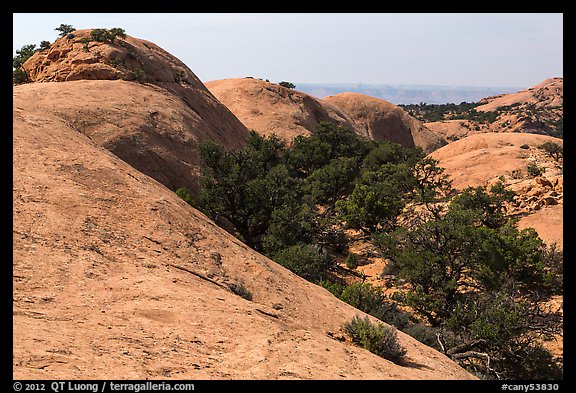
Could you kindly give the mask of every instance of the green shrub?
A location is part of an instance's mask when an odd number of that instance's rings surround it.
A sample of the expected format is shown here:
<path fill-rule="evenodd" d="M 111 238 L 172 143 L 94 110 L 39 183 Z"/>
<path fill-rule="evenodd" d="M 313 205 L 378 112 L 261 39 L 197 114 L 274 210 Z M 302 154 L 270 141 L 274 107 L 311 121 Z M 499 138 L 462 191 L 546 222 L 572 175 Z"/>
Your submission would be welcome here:
<path fill-rule="evenodd" d="M 72 25 L 65 24 L 61 24 L 60 26 L 54 29 L 54 30 L 59 31 L 59 36 L 62 37 L 63 37 L 71 33 L 76 30 Z"/>
<path fill-rule="evenodd" d="M 271 254 L 295 245 L 299 243 L 307 243 L 312 240 L 313 232 L 312 222 L 313 215 L 306 204 L 291 203 L 284 206 L 273 209 L 267 230 L 263 238 L 263 248 L 266 255 Z"/>
<path fill-rule="evenodd" d="M 315 240 L 319 244 L 330 248 L 336 252 L 343 253 L 348 248 L 349 242 L 348 238 L 343 230 L 338 228 L 331 227 L 328 225 L 324 225 L 321 230 L 317 231 Z"/>
<path fill-rule="evenodd" d="M 29 82 L 28 76 L 25 71 L 21 68 L 17 68 L 13 70 L 13 83 L 16 84 L 20 84 Z"/>
<path fill-rule="evenodd" d="M 379 319 L 383 319 L 383 305 L 385 300 L 380 288 L 367 283 L 354 283 L 347 286 L 342 293 L 340 299 L 358 309 Z"/>
<path fill-rule="evenodd" d="M 110 35 L 115 38 L 116 37 L 118 37 L 124 39 L 126 38 L 126 35 L 124 29 L 120 28 L 111 28 L 109 31 Z"/>
<path fill-rule="evenodd" d="M 352 253 L 351 253 L 346 257 L 345 262 L 347 268 L 352 270 L 357 268 L 359 264 L 358 265 L 358 261 L 356 255 Z"/>
<path fill-rule="evenodd" d="M 296 87 L 293 83 L 284 81 L 283 81 L 279 83 L 279 85 L 286 88 L 293 89 Z"/>
<path fill-rule="evenodd" d="M 511 171 L 510 176 L 513 179 L 519 179 L 523 178 L 523 171 L 520 169 L 515 169 Z"/>
<path fill-rule="evenodd" d="M 39 50 L 43 51 L 44 50 L 49 49 L 51 45 L 49 41 L 44 40 L 40 42 Z"/>
<path fill-rule="evenodd" d="M 80 41 L 83 45 L 83 50 L 87 52 L 89 51 L 89 43 L 91 42 L 90 38 L 86 37 L 85 37 L 80 40 Z"/>
<path fill-rule="evenodd" d="M 440 329 L 431 327 L 422 323 L 414 323 L 401 330 L 405 333 L 409 335 L 417 340 L 422 343 L 428 346 L 436 349 L 441 351 L 442 349 L 440 346 L 436 335 Z"/>
<path fill-rule="evenodd" d="M 563 147 L 556 143 L 552 142 L 545 142 L 538 147 L 550 155 L 555 161 L 559 161 L 560 158 L 563 157 Z"/>
<path fill-rule="evenodd" d="M 273 260 L 300 276 L 312 282 L 317 283 L 321 281 L 325 278 L 332 263 L 329 257 L 317 251 L 313 246 L 301 244 L 296 244 L 272 255 Z"/>
<path fill-rule="evenodd" d="M 109 30 L 104 28 L 95 28 L 90 33 L 92 40 L 99 42 L 104 42 L 113 43 L 117 37 L 124 38 L 126 37 L 124 30 L 120 28 L 113 28 Z"/>
<path fill-rule="evenodd" d="M 541 167 L 536 163 L 534 162 L 532 162 L 527 165 L 527 171 L 530 176 L 535 177 L 539 176 L 543 173 L 545 169 Z"/>
<path fill-rule="evenodd" d="M 16 51 L 16 56 L 13 57 L 13 68 L 18 69 L 16 68 L 21 68 L 24 63 L 35 53 L 37 49 L 35 44 L 29 44 L 21 47 L 21 49 L 17 50 Z"/>
<path fill-rule="evenodd" d="M 183 187 L 176 189 L 175 193 L 186 202 L 191 205 L 192 205 L 192 197 L 188 190 L 184 187 Z"/>
<path fill-rule="evenodd" d="M 372 285 L 368 283 L 353 283 L 344 288 L 340 296 L 340 299 L 358 309 L 402 330 L 410 323 L 410 319 L 409 315 L 401 310 L 382 293 L 381 288 Z"/>
<path fill-rule="evenodd" d="M 135 68 L 132 72 L 133 79 L 140 82 L 144 81 L 146 75 L 144 71 L 140 68 Z"/>
<path fill-rule="evenodd" d="M 341 284 L 340 283 L 327 280 L 323 280 L 319 282 L 320 287 L 321 286 L 330 292 L 335 296 L 339 298 L 344 290 L 345 289 L 345 285 Z"/>
<path fill-rule="evenodd" d="M 510 370 L 509 372 L 512 378 L 523 380 L 563 380 L 563 370 L 561 364 L 554 359 L 550 352 L 540 345 L 531 345 L 524 349 L 526 356 L 519 360 L 506 359 L 507 366 Z"/>
<path fill-rule="evenodd" d="M 368 317 L 361 318 L 356 315 L 351 321 L 344 324 L 344 330 L 349 335 L 353 342 L 373 353 L 383 358 L 399 363 L 403 361 L 406 351 L 398 341 L 396 329 L 392 327 L 388 327 L 383 324 L 373 324 Z"/>

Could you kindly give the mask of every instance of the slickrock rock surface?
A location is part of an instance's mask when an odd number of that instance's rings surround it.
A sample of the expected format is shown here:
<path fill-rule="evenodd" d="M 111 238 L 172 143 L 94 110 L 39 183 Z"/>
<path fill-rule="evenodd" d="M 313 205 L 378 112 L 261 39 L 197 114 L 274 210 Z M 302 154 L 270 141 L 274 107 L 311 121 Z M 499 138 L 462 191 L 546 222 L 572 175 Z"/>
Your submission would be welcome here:
<path fill-rule="evenodd" d="M 320 121 L 327 121 L 349 128 L 361 136 L 367 138 L 368 134 L 360 127 L 343 111 L 324 101 L 297 90 L 284 87 L 274 83 L 252 78 L 231 78 L 206 82 L 207 88 L 242 121 L 247 128 L 266 136 L 274 134 L 287 141 L 291 141 L 297 136 L 302 135 L 307 136 L 312 134 Z"/>
<path fill-rule="evenodd" d="M 494 122 L 480 122 L 469 120 L 449 120 L 424 123 L 426 127 L 441 135 L 449 141 L 480 132 L 503 132 L 507 133 L 516 132 L 532 133 L 555 136 L 560 136 L 559 132 L 563 129 L 563 78 L 550 78 L 537 85 L 514 93 L 488 97 L 479 101 L 480 105 L 475 108 L 477 112 L 497 112 L 498 116 Z"/>
<path fill-rule="evenodd" d="M 36 110 L 34 102 L 22 100 L 16 88 L 14 100 L 14 176 L 13 193 L 14 215 L 14 305 L 14 375 L 16 379 L 187 378 L 300 378 L 371 379 L 404 378 L 415 379 L 472 378 L 467 373 L 443 355 L 400 333 L 400 340 L 408 350 L 409 364 L 401 367 L 350 344 L 336 340 L 343 323 L 361 312 L 338 300 L 327 291 L 308 282 L 248 248 L 188 205 L 159 183 L 136 170 L 70 127 L 56 115 Z M 243 284 L 253 295 L 252 302 L 237 296 L 228 288 L 233 284 Z"/>
<path fill-rule="evenodd" d="M 384 100 L 359 93 L 347 92 L 327 97 L 322 100 L 339 108 L 351 116 L 354 121 L 363 127 L 371 139 L 378 141 L 387 140 L 401 144 L 406 147 L 420 147 L 426 152 L 431 152 L 447 144 L 446 140 L 426 127 L 423 123 L 411 116 L 398 106 Z"/>
<path fill-rule="evenodd" d="M 219 119 L 209 105 L 219 106 L 210 93 L 199 87 L 198 107 L 187 102 L 188 85 L 164 80 L 172 71 L 139 63 L 151 80 L 143 84 L 122 79 L 123 67 L 113 69 L 83 60 L 86 69 L 74 68 L 72 57 L 65 72 L 56 63 L 69 58 L 62 47 L 35 75 L 37 82 L 13 88 L 13 377 L 22 379 L 476 379 L 445 356 L 399 331 L 398 338 L 407 351 L 406 363 L 399 365 L 381 358 L 351 343 L 342 332 L 342 325 L 356 315 L 366 315 L 244 245 L 176 196 L 164 183 L 177 162 L 187 150 L 176 147 L 206 137 L 235 140 L 223 131 L 219 134 L 209 119 Z M 96 55 L 113 49 L 89 44 L 89 52 Z M 237 295 L 240 285 L 252 294 L 252 301 Z M 131 153 L 153 166 L 141 168 Z M 126 39 L 133 46 L 154 47 Z M 191 169 L 194 160 L 181 165 Z M 74 43 L 72 50 L 84 51 Z"/>
<path fill-rule="evenodd" d="M 238 119 L 210 93 L 190 69 L 176 58 L 150 42 L 129 36 L 111 43 L 94 42 L 82 43 L 90 37 L 90 29 L 73 32 L 74 38 L 61 37 L 46 50 L 37 52 L 24 64 L 24 68 L 35 83 L 18 86 L 18 92 L 24 100 L 33 100 L 39 109 L 56 114 L 74 129 L 84 134 L 142 172 L 151 176 L 173 190 L 183 186 L 196 191 L 200 162 L 197 151 L 198 144 L 208 140 L 216 141 L 231 149 L 242 146 L 249 131 Z"/>

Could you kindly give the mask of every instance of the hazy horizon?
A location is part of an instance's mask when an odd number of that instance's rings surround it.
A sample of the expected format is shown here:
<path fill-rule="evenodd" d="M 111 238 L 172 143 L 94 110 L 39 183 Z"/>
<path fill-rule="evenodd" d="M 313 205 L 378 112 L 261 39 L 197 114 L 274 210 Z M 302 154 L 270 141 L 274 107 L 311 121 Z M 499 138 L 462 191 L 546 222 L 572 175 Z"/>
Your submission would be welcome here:
<path fill-rule="evenodd" d="M 532 86 L 552 77 L 563 77 L 563 13 L 432 13 L 175 13 L 13 13 L 13 52 L 27 44 L 38 44 L 44 40 L 53 41 L 59 37 L 55 28 L 62 24 L 70 24 L 77 29 L 121 27 L 129 35 L 155 43 L 184 62 L 204 82 L 214 80 L 249 76 L 279 82 L 283 80 L 295 83 L 340 84 L 371 84 L 476 87 L 515 87 L 520 89 Z"/>
<path fill-rule="evenodd" d="M 295 89 L 311 95 L 321 99 L 333 95 L 346 92 L 353 92 L 367 95 L 382 99 L 397 105 L 404 104 L 418 104 L 422 103 L 433 104 L 459 104 L 463 102 L 476 102 L 482 99 L 501 94 L 514 93 L 523 89 L 518 87 L 478 87 L 456 86 L 398 84 L 339 84 L 293 83 L 296 85 Z"/>

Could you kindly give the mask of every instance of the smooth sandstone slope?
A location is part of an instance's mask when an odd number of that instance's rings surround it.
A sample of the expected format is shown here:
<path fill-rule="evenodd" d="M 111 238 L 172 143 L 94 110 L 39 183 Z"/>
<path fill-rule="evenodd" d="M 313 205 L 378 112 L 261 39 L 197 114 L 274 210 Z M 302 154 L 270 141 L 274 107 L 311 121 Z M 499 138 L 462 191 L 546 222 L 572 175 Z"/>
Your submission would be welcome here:
<path fill-rule="evenodd" d="M 89 41 L 91 29 L 73 32 L 74 38 L 62 37 L 52 44 L 49 49 L 36 52 L 23 66 L 33 83 L 25 85 L 19 94 L 27 94 L 23 99 L 33 99 L 42 110 L 58 114 L 60 118 L 76 130 L 84 134 L 142 172 L 151 176 L 172 190 L 184 186 L 191 190 L 197 190 L 200 164 L 197 148 L 199 143 L 209 140 L 217 141 L 230 149 L 241 148 L 249 131 L 227 108 L 214 97 L 190 69 L 178 59 L 151 42 L 129 36 L 111 43 Z"/>
<path fill-rule="evenodd" d="M 530 88 L 519 91 L 515 93 L 505 94 L 492 97 L 488 97 L 480 101 L 481 105 L 475 108 L 479 111 L 493 111 L 505 106 L 531 104 L 538 108 L 563 107 L 563 78 L 550 78 Z"/>
<path fill-rule="evenodd" d="M 232 78 L 205 82 L 206 86 L 222 103 L 228 107 L 247 128 L 266 136 L 274 134 L 287 141 L 291 141 L 298 135 L 308 136 L 314 133 L 316 126 L 322 121 L 328 121 L 340 126 L 347 127 L 362 137 L 367 138 L 367 133 L 360 127 L 344 112 L 328 103 L 302 92 L 258 79 L 248 77 L 246 78 Z"/>
<path fill-rule="evenodd" d="M 510 173 L 515 170 L 524 170 L 529 162 L 545 155 L 539 151 L 538 146 L 549 141 L 563 145 L 563 139 L 542 135 L 523 133 L 481 133 L 468 136 L 460 140 L 451 143 L 431 153 L 430 156 L 440 161 L 453 181 L 453 186 L 459 190 L 469 186 L 475 186 L 483 184 L 496 177 Z M 552 176 L 562 175 L 562 171 L 552 165 L 551 157 L 540 164 L 548 166 L 547 175 Z M 522 145 L 528 145 L 530 149 L 521 149 Z"/>
<path fill-rule="evenodd" d="M 336 340 L 344 323 L 361 312 L 338 300 L 327 291 L 306 281 L 248 248 L 191 207 L 158 182 L 138 171 L 79 132 L 56 111 L 47 111 L 32 98 L 38 98 L 46 84 L 14 87 L 13 124 L 13 375 L 16 379 L 417 379 L 470 379 L 474 378 L 443 355 L 402 333 L 398 337 L 407 350 L 408 361 L 403 367 L 378 357 L 346 341 Z M 231 284 L 243 284 L 253 295 L 252 302 L 237 296 L 229 289 Z"/>
<path fill-rule="evenodd" d="M 401 108 L 387 101 L 359 93 L 347 92 L 323 98 L 323 102 L 329 103 L 345 112 L 359 125 L 363 128 L 370 138 L 377 141 L 388 140 L 410 148 L 419 147 L 426 152 L 431 152 L 447 144 L 443 138 L 427 128 L 423 123 L 409 115 Z"/>

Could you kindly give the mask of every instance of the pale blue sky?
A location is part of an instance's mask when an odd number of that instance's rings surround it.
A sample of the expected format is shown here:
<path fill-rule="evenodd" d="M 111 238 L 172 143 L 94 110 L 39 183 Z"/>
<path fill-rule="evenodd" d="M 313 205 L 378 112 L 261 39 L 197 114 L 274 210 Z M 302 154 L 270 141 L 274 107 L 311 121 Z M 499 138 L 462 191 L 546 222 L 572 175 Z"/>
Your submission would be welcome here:
<path fill-rule="evenodd" d="M 131 36 L 151 41 L 179 58 L 204 82 L 226 78 L 251 76 L 277 82 L 284 80 L 299 83 L 419 84 L 452 86 L 509 87 L 530 87 L 548 78 L 563 76 L 563 13 L 504 13 L 500 14 L 456 13 L 419 14 L 415 13 L 215 13 L 108 13 L 18 13 L 13 15 L 13 53 L 26 44 L 38 44 L 43 40 L 54 41 L 59 35 L 54 29 L 62 23 L 73 25 L 76 29 L 121 27 Z"/>

